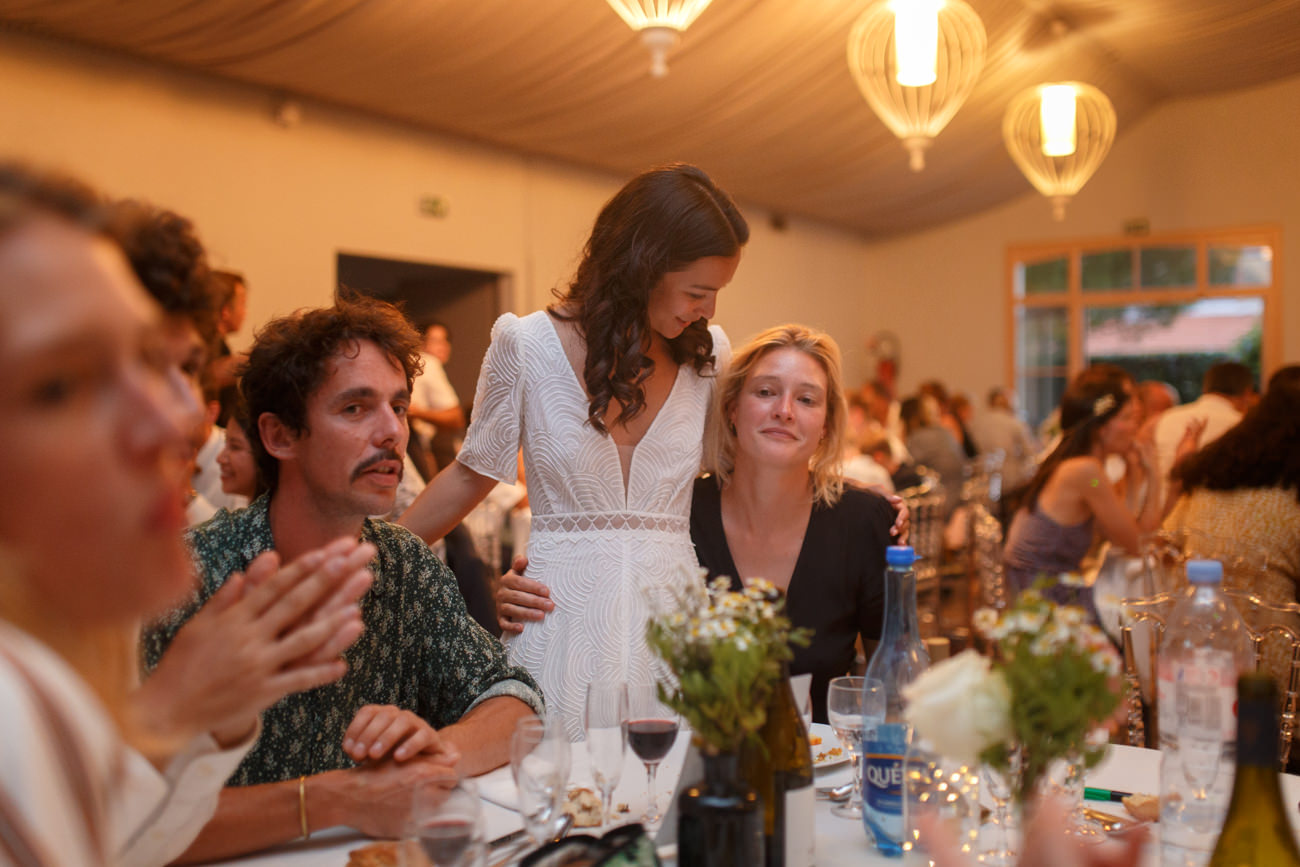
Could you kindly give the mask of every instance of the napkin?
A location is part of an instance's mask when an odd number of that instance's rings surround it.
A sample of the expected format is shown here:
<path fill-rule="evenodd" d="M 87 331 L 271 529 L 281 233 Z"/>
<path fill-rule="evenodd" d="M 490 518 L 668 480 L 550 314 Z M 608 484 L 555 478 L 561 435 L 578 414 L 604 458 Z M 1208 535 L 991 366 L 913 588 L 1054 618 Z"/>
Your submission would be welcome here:
<path fill-rule="evenodd" d="M 499 806 L 517 812 L 519 808 L 518 790 L 513 778 L 510 767 L 507 765 L 475 778 L 482 799 Z"/>

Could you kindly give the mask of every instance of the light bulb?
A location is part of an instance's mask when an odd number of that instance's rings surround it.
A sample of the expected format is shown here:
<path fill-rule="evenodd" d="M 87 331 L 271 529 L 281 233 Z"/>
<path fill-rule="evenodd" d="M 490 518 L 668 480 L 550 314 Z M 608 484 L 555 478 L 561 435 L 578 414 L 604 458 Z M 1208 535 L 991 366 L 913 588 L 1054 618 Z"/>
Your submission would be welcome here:
<path fill-rule="evenodd" d="M 1051 157 L 1062 157 L 1072 155 L 1076 149 L 1076 91 L 1073 85 L 1046 85 L 1041 88 L 1040 119 L 1042 143 L 1041 147 L 1043 155 Z"/>
<path fill-rule="evenodd" d="M 896 80 L 901 86 L 920 87 L 933 84 L 937 78 L 938 24 L 939 0 L 895 0 L 893 7 L 895 15 L 894 42 L 896 57 Z"/>

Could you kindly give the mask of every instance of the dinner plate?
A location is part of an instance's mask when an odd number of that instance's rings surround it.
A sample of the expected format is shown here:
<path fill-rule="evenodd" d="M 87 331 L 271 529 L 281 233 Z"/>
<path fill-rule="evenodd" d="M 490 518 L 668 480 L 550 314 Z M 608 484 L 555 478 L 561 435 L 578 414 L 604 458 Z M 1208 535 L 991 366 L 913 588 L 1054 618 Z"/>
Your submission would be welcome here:
<path fill-rule="evenodd" d="M 837 766 L 849 761 L 849 754 L 832 728 L 828 724 L 812 723 L 809 729 L 814 764 L 814 768 L 818 770 Z"/>

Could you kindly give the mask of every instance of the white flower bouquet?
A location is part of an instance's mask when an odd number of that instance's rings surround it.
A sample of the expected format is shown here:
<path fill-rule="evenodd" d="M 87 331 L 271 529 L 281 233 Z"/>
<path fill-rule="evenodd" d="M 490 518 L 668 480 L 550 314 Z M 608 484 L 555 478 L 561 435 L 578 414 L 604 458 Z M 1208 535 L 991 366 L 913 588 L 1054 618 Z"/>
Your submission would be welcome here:
<path fill-rule="evenodd" d="M 647 644 L 666 662 L 677 682 L 659 684 L 660 699 L 686 718 L 701 749 L 717 753 L 737 750 L 746 738 L 756 734 L 765 723 L 768 698 L 781 672 L 781 663 L 792 658 L 791 644 L 807 644 L 810 630 L 792 630 L 789 620 L 783 615 L 784 601 L 778 589 L 763 579 L 751 580 L 742 592 L 731 591 L 729 578 L 718 578 L 706 585 L 702 579 L 688 584 L 675 596 L 675 609 L 652 615 L 647 626 Z"/>
<path fill-rule="evenodd" d="M 1119 702 L 1119 657 L 1111 643 L 1080 607 L 1054 604 L 1034 588 L 1021 594 L 1014 605 L 1003 613 L 981 608 L 974 616 L 974 627 L 996 645 L 992 661 L 968 650 L 931 668 L 905 689 L 907 721 L 942 754 L 971 765 L 980 760 L 1007 774 L 1018 802 L 1028 799 L 1054 759 L 1074 754 L 1089 768 L 1101 759 L 1105 747 L 1088 743 L 1087 734 L 1112 715 Z"/>

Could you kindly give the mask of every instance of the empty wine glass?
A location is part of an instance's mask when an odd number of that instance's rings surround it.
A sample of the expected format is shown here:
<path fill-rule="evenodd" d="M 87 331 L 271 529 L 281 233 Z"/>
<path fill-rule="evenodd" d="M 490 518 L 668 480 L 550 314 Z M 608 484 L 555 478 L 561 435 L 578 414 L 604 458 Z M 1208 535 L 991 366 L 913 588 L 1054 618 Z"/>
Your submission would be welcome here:
<path fill-rule="evenodd" d="M 560 722 L 531 717 L 519 721 L 511 740 L 511 771 L 518 790 L 520 811 L 526 830 L 536 844 L 541 845 L 554 835 L 560 823 L 562 806 L 566 797 L 570 762 L 570 745 Z"/>
<path fill-rule="evenodd" d="M 628 697 L 626 686 L 621 682 L 593 681 L 587 688 L 584 719 L 587 747 L 593 779 L 600 791 L 602 802 L 602 825 L 609 823 L 611 818 L 613 793 L 621 777 L 627 745 Z"/>
<path fill-rule="evenodd" d="M 641 822 L 647 826 L 653 826 L 663 818 L 657 806 L 656 775 L 658 765 L 671 749 L 676 739 L 679 728 L 679 719 L 677 713 L 659 700 L 656 683 L 629 685 L 628 690 L 628 720 L 627 725 L 628 743 L 645 765 L 647 773 L 648 802 Z"/>
<path fill-rule="evenodd" d="M 411 814 L 406 835 L 409 844 L 417 845 L 433 867 L 466 867 L 479 863 L 485 852 L 481 803 L 473 780 L 464 779 L 449 789 L 426 787 L 417 790 L 413 797 Z"/>
<path fill-rule="evenodd" d="M 827 697 L 827 710 L 829 722 L 842 744 L 843 749 L 848 751 L 853 773 L 853 789 L 850 799 L 845 803 L 832 806 L 832 813 L 840 817 L 860 819 L 862 815 L 861 782 L 859 763 L 864 730 L 864 686 L 866 678 L 855 676 L 844 676 L 831 679 L 829 683 Z M 872 679 L 873 688 L 871 696 L 879 695 L 880 715 L 883 720 L 884 704 L 883 684 L 878 680 Z"/>
<path fill-rule="evenodd" d="M 1006 773 L 985 763 L 982 768 L 982 782 L 993 803 L 993 809 L 989 823 L 993 829 L 991 838 L 979 854 L 979 862 L 993 867 L 1011 867 L 1016 863 L 1017 851 L 1013 835 L 1015 831 L 1015 814 L 1010 808 L 1010 802 L 1013 795 L 1012 787 L 1019 774 L 1020 753 L 1019 748 L 1013 748 L 1010 755 L 1010 768 Z"/>

